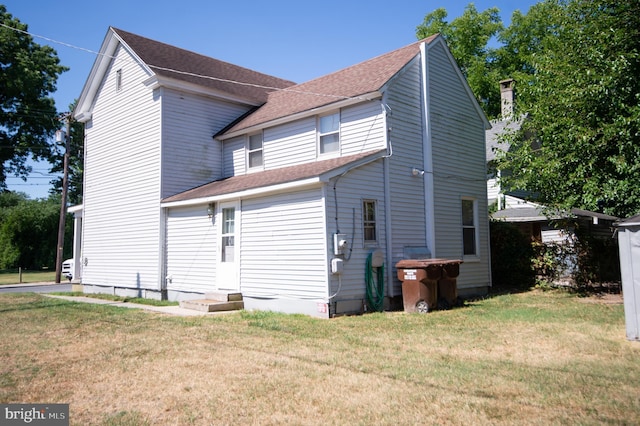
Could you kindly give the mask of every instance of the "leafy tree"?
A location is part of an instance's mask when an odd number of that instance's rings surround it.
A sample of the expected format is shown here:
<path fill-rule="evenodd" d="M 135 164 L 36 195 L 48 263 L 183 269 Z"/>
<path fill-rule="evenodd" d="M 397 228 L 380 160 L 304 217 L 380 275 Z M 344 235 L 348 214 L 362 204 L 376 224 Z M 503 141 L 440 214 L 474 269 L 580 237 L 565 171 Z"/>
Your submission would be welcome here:
<path fill-rule="evenodd" d="M 0 189 L 6 188 L 6 175 L 12 174 L 26 178 L 31 168 L 25 163 L 30 156 L 36 160 L 49 158 L 50 148 L 48 140 L 59 126 L 54 103 L 49 94 L 55 91 L 58 75 L 68 69 L 60 65 L 56 52 L 51 47 L 37 45 L 27 31 L 28 27 L 8 13 L 5 6 L 0 4 Z"/>
<path fill-rule="evenodd" d="M 469 84 L 475 96 L 489 117 L 496 117 L 500 112 L 500 95 L 498 82 L 504 78 L 504 74 L 496 61 L 496 49 L 487 47 L 490 40 L 500 34 L 504 27 L 497 8 L 490 8 L 480 13 L 471 2 L 465 9 L 462 16 L 454 19 L 450 23 L 446 21 L 447 13 L 444 8 L 440 8 L 426 15 L 422 24 L 417 27 L 416 34 L 419 39 L 424 38 L 439 32 L 447 42 L 452 54 Z"/>
<path fill-rule="evenodd" d="M 503 182 L 507 187 L 525 189 L 537 195 L 539 201 L 550 206 L 568 208 L 577 207 L 623 217 L 636 214 L 640 209 L 640 100 L 640 3 L 635 0 L 547 0 L 547 4 L 554 13 L 547 15 L 552 29 L 551 36 L 541 38 L 539 51 L 532 56 L 533 76 L 529 83 L 518 87 L 527 101 L 521 107 L 528 117 L 510 152 L 503 155 L 502 168 L 508 168 L 512 172 Z M 525 142 L 522 136 L 527 133 L 535 135 L 536 144 Z"/>
<path fill-rule="evenodd" d="M 502 30 L 497 36 L 497 40 L 502 45 L 494 50 L 496 68 L 500 71 L 500 79 L 513 78 L 519 86 L 525 87 L 533 83 L 533 79 L 536 72 L 535 64 L 537 56 L 541 54 L 549 38 L 558 37 L 558 26 L 559 18 L 564 12 L 564 2 L 553 1 L 542 1 L 534 5 L 524 14 L 518 10 L 513 12 L 510 25 Z M 518 90 L 518 101 L 515 106 L 517 114 L 518 104 L 526 104 L 532 101 L 527 98 L 528 92 Z"/>
<path fill-rule="evenodd" d="M 24 199 L 9 207 L 5 208 L 0 226 L 0 269 L 5 269 L 21 267 L 31 269 L 39 269 L 43 267 L 54 267 L 56 258 L 57 234 L 59 217 L 60 201 L 60 196 L 53 196 L 45 200 L 34 200 Z M 65 231 L 65 241 L 72 241 L 72 220 L 69 219 Z M 65 254 L 67 258 L 71 256 L 71 244 L 65 244 Z M 0 200 L 5 199 L 4 195 Z"/>

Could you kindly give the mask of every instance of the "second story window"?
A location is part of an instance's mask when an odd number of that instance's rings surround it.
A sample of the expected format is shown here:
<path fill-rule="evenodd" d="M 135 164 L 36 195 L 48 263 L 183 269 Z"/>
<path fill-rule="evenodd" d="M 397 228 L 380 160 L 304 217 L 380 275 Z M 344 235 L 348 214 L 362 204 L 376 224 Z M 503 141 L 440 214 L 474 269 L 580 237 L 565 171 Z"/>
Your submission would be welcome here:
<path fill-rule="evenodd" d="M 319 148 L 318 150 L 320 154 L 334 153 L 338 152 L 340 147 L 339 138 L 340 117 L 338 111 L 336 113 L 320 117 L 318 125 L 318 138 Z"/>
<path fill-rule="evenodd" d="M 262 133 L 251 135 L 249 137 L 247 155 L 248 164 L 248 168 L 258 168 L 263 166 L 263 140 Z"/>
<path fill-rule="evenodd" d="M 116 91 L 120 91 L 122 88 L 122 69 L 118 69 L 116 72 L 115 81 Z"/>

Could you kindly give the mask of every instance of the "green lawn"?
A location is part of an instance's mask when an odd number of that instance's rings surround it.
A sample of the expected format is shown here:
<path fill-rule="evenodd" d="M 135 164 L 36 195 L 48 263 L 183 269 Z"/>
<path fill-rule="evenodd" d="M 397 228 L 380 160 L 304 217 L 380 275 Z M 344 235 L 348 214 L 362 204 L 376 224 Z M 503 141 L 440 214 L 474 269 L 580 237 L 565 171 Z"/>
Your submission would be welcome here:
<path fill-rule="evenodd" d="M 301 424 L 310 425 L 378 424 L 399 425 L 432 424 L 476 425 L 549 424 L 640 424 L 640 343 L 626 341 L 623 307 L 618 300 L 584 298 L 558 291 L 532 291 L 472 301 L 462 308 L 425 314 L 379 313 L 323 320 L 305 316 L 258 312 L 246 312 L 204 317 L 178 317 L 108 306 L 76 303 L 29 293 L 0 295 L 0 392 L 0 403 L 15 402 L 70 403 L 71 425 Z"/>
<path fill-rule="evenodd" d="M 16 284 L 20 283 L 55 282 L 55 270 L 33 271 L 22 271 L 22 280 L 20 280 L 20 274 L 18 270 L 13 270 L 7 271 L 0 271 L 0 285 Z"/>

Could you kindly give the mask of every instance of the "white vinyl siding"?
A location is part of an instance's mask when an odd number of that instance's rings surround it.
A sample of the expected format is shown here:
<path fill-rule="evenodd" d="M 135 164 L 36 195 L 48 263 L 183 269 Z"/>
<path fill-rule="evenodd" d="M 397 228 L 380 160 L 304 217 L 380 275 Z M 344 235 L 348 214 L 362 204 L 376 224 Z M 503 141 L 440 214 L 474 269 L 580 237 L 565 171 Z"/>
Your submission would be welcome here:
<path fill-rule="evenodd" d="M 378 245 L 364 241 L 362 221 L 362 199 L 375 200 L 379 207 L 383 205 L 385 200 L 383 160 L 378 161 L 353 170 L 336 181 L 334 178 L 327 188 L 327 205 L 326 209 L 327 225 L 327 236 L 329 255 L 327 266 L 333 256 L 333 234 L 339 231 L 347 236 L 348 244 L 354 249 L 349 255 L 345 256 L 344 269 L 340 277 L 341 285 L 336 275 L 330 275 L 331 288 L 330 294 L 338 293 L 333 300 L 337 302 L 359 299 L 363 301 L 366 296 L 366 290 L 364 278 L 366 260 L 368 255 L 378 247 L 386 254 L 386 220 L 384 208 L 378 208 L 377 224 Z M 388 295 L 388 289 L 386 284 L 385 291 Z M 336 188 L 334 197 L 333 184 Z M 338 207 L 336 215 L 336 198 Z M 390 267 L 385 263 L 385 268 Z"/>
<path fill-rule="evenodd" d="M 435 218 L 435 234 L 438 257 L 460 259 L 464 256 L 461 242 L 463 238 L 460 217 L 460 200 L 464 198 L 475 199 L 478 217 L 477 228 L 477 242 L 478 252 L 474 259 L 466 261 L 462 264 L 458 284 L 459 288 L 487 286 L 490 281 L 489 261 L 488 210 L 487 204 L 485 130 L 479 113 L 455 72 L 455 64 L 450 62 L 443 46 L 438 43 L 428 49 L 429 69 L 430 116 L 433 151 Z"/>
<path fill-rule="evenodd" d="M 311 117 L 292 122 L 287 124 L 270 128 L 264 130 L 264 151 L 265 169 L 273 169 L 283 167 L 296 165 L 302 163 L 315 161 L 316 157 L 316 140 L 315 117 Z"/>
<path fill-rule="evenodd" d="M 291 166 L 324 159 L 322 155 L 318 156 L 317 147 L 317 124 L 318 116 L 313 116 L 285 124 L 264 129 L 263 134 L 263 158 L 265 170 Z M 372 150 L 385 148 L 384 121 L 381 105 L 379 101 L 372 101 L 341 109 L 340 114 L 340 151 L 342 156 L 351 155 Z M 246 150 L 246 135 L 224 141 L 224 176 L 240 175 L 246 173 L 246 157 L 242 149 Z"/>
<path fill-rule="evenodd" d="M 380 101 L 372 101 L 342 109 L 341 114 L 341 124 L 340 135 L 341 155 L 346 156 L 376 149 L 385 149 L 384 120 L 382 108 Z"/>
<path fill-rule="evenodd" d="M 148 76 L 132 57 L 120 47 L 115 53 L 115 57 L 104 81 L 104 88 L 96 98 L 91 121 L 86 125 L 86 142 L 83 228 L 83 283 L 88 284 L 158 290 L 159 286 L 159 241 L 161 233 L 160 188 L 160 103 L 142 83 Z M 127 80 L 120 91 L 115 93 L 116 69 L 121 69 Z"/>
<path fill-rule="evenodd" d="M 408 66 L 405 71 L 389 88 L 387 102 L 393 114 L 388 116 L 388 126 L 393 129 L 390 138 L 390 142 L 393 148 L 393 154 L 389 159 L 392 236 L 392 255 L 394 264 L 405 257 L 405 248 L 426 249 L 425 195 L 424 180 L 422 176 L 414 176 L 411 172 L 414 167 L 423 169 L 423 126 L 425 122 L 422 113 L 420 62 L 414 59 Z M 394 294 L 400 294 L 399 282 L 396 278 L 395 283 L 397 287 Z"/>
<path fill-rule="evenodd" d="M 235 176 L 244 174 L 246 170 L 245 152 L 246 138 L 245 136 L 240 136 L 224 142 L 223 153 L 223 160 L 224 164 L 223 169 L 223 177 Z"/>
<path fill-rule="evenodd" d="M 159 89 L 162 99 L 162 135 L 163 141 L 162 150 L 163 166 L 162 173 L 163 187 L 162 196 L 166 197 L 218 179 L 222 177 L 222 149 L 219 141 L 212 138 L 214 134 L 246 111 L 246 107 L 205 97 L 163 88 Z"/>
<path fill-rule="evenodd" d="M 240 272 L 241 291 L 248 296 L 299 298 L 322 298 L 326 296 L 327 286 L 327 270 L 323 203 L 320 189 L 304 191 L 242 201 L 241 248 L 241 267 Z"/>
<path fill-rule="evenodd" d="M 169 209 L 167 216 L 166 247 L 166 266 L 167 288 L 169 292 L 177 291 L 205 293 L 216 290 L 216 264 L 217 232 L 214 219 L 209 217 L 207 213 L 207 204 L 185 208 L 175 208 Z"/>

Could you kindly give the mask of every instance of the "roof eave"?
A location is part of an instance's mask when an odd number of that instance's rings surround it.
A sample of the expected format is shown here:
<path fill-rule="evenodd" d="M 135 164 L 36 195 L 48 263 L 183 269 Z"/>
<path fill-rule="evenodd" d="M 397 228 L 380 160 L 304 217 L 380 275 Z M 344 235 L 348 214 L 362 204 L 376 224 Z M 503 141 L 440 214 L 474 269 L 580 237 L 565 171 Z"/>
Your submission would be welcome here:
<path fill-rule="evenodd" d="M 382 97 L 382 92 L 378 90 L 353 97 L 317 107 L 304 111 L 260 123 L 223 134 L 219 134 L 215 137 L 220 140 L 225 140 L 271 127 L 295 121 L 304 118 L 324 113 L 330 111 L 364 102 L 371 101 Z"/>
<path fill-rule="evenodd" d="M 111 26 L 108 30 L 98 55 L 91 69 L 89 76 L 85 82 L 74 111 L 74 118 L 80 122 L 86 122 L 91 119 L 93 106 L 96 95 L 102 84 L 105 75 L 114 57 L 115 51 L 119 45 L 124 46 L 129 54 L 138 62 L 149 75 L 155 74 L 126 43 L 122 39 Z"/>
<path fill-rule="evenodd" d="M 156 73 L 143 82 L 146 87 L 152 90 L 162 87 L 178 90 L 194 94 L 201 95 L 224 100 L 230 102 L 243 104 L 251 106 L 258 106 L 262 104 L 251 99 L 233 96 L 225 92 L 210 89 L 200 85 L 186 82 L 170 78 L 158 76 Z"/>

